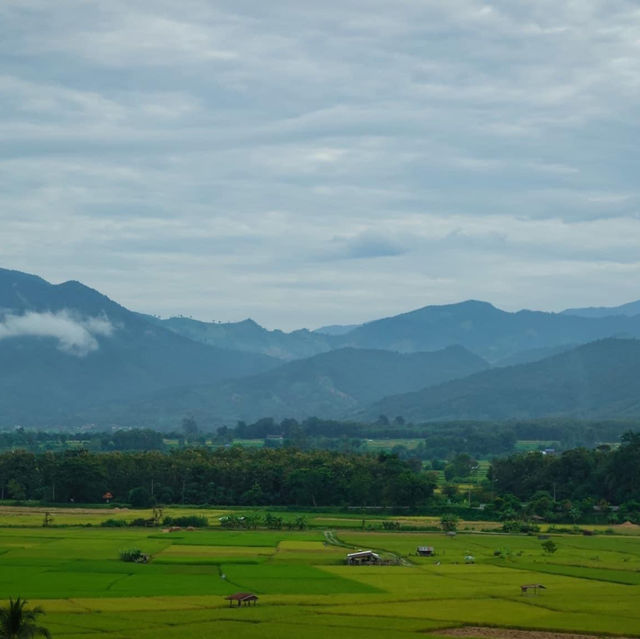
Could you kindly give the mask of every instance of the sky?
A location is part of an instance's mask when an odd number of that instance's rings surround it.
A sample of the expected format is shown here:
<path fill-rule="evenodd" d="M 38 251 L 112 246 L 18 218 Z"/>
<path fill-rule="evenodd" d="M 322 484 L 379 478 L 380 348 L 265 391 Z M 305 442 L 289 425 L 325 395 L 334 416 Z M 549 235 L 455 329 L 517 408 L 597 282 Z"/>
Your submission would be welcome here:
<path fill-rule="evenodd" d="M 622 0 L 529 1 L 429 0 L 270 0 L 108 0 L 4 0 L 0 5 L 0 266 L 37 274 L 52 282 L 79 280 L 134 310 L 167 316 L 181 314 L 208 321 L 236 321 L 251 317 L 266 327 L 286 329 L 356 323 L 429 305 L 481 298 L 503 309 L 561 310 L 566 307 L 619 304 L 640 298 L 640 4 Z"/>

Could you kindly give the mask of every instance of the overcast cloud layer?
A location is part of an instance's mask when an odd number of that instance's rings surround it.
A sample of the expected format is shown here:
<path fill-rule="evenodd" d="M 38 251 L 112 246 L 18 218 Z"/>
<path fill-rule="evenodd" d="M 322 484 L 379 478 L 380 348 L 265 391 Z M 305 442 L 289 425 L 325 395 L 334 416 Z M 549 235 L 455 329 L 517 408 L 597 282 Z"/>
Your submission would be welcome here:
<path fill-rule="evenodd" d="M 76 278 L 134 309 L 166 315 L 183 313 L 207 320 L 238 320 L 249 316 L 270 327 L 288 328 L 358 322 L 423 306 L 476 297 L 510 310 L 526 306 L 555 311 L 569 306 L 617 304 L 640 298 L 640 7 L 637 2 L 595 0 L 499 2 L 468 0 L 215 1 L 115 0 L 99 3 L 64 0 L 11 0 L 0 3 L 0 266 L 33 272 L 55 282 Z"/>

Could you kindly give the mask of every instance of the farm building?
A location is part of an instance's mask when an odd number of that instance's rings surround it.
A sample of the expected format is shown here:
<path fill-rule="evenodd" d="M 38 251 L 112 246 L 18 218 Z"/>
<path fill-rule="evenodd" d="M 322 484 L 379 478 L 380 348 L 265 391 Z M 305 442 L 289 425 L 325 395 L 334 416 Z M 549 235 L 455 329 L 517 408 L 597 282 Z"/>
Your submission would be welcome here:
<path fill-rule="evenodd" d="M 435 554 L 434 547 L 432 546 L 419 546 L 416 550 L 417 555 L 421 556 L 425 556 L 429 557 L 434 555 Z"/>
<path fill-rule="evenodd" d="M 248 606 L 252 604 L 255 605 L 257 600 L 258 600 L 258 596 L 252 593 L 241 593 L 235 593 L 231 595 L 226 596 L 225 599 L 229 601 L 230 607 L 233 607 L 233 602 L 238 601 L 238 607 L 244 605 Z"/>
<path fill-rule="evenodd" d="M 381 561 L 381 556 L 371 550 L 364 550 L 356 552 L 347 554 L 346 561 L 348 565 L 368 565 L 377 564 Z"/>

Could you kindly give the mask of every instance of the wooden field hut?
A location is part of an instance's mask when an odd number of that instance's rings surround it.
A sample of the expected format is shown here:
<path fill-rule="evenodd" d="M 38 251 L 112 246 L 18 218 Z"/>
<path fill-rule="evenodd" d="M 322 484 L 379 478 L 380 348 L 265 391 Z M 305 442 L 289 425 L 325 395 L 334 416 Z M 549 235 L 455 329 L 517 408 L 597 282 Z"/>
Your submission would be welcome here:
<path fill-rule="evenodd" d="M 239 592 L 241 593 L 236 593 L 226 596 L 225 599 L 229 601 L 230 608 L 236 601 L 239 607 L 243 605 L 248 606 L 255 605 L 259 597 L 253 593 L 249 593 Z"/>
<path fill-rule="evenodd" d="M 520 586 L 521 590 L 521 594 L 527 594 L 529 590 L 533 590 L 534 594 L 537 594 L 539 589 L 546 589 L 546 587 L 542 584 L 535 583 L 531 584 L 525 584 Z"/>
<path fill-rule="evenodd" d="M 433 546 L 418 546 L 416 550 L 416 554 L 420 556 L 424 556 L 429 557 L 434 556 L 435 552 Z"/>
<path fill-rule="evenodd" d="M 381 559 L 381 556 L 371 550 L 363 550 L 347 554 L 346 561 L 347 565 L 375 565 L 380 563 Z"/>

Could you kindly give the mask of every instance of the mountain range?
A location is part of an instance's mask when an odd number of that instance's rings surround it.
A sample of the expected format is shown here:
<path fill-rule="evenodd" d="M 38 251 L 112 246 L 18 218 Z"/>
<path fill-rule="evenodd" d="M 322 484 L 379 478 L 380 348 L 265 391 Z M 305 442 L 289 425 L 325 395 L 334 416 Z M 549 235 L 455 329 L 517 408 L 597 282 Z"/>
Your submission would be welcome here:
<path fill-rule="evenodd" d="M 265 329 L 250 319 L 234 323 L 207 323 L 184 317 L 162 319 L 128 310 L 102 294 L 75 281 L 54 285 L 32 274 L 0 269 L 0 428 L 20 424 L 38 426 L 77 425 L 86 423 L 175 427 L 187 413 L 210 425 L 266 417 L 372 417 L 382 413 L 413 420 L 450 419 L 504 419 L 517 416 L 569 415 L 608 417 L 640 415 L 640 409 L 634 399 L 635 386 L 626 380 L 635 371 L 640 333 L 640 301 L 609 309 L 569 309 L 559 314 L 534 311 L 505 312 L 481 300 L 425 308 L 359 325 L 334 325 L 311 331 L 305 329 L 289 332 Z"/>
<path fill-rule="evenodd" d="M 326 418 L 339 418 L 349 415 L 388 394 L 401 393 L 465 376 L 489 368 L 488 362 L 459 346 L 452 346 L 439 351 L 404 354 L 381 350 L 342 348 L 308 358 L 287 363 L 279 367 L 257 375 L 216 384 L 183 387 L 157 393 L 127 405 L 115 418 L 120 421 L 127 415 L 136 415 L 138 422 L 148 426 L 158 423 L 163 426 L 178 423 L 182 415 L 191 414 L 201 424 L 229 423 L 236 420 L 253 421 L 265 416 L 277 418 L 304 418 L 314 415 Z"/>
<path fill-rule="evenodd" d="M 253 374 L 272 368 L 281 362 L 262 354 L 234 351 L 203 345 L 148 322 L 94 290 L 75 282 L 53 285 L 37 277 L 13 271 L 0 270 L 0 425 L 77 423 L 81 421 L 96 421 L 100 418 L 99 407 L 106 403 L 116 402 L 172 386 L 216 381 Z"/>
<path fill-rule="evenodd" d="M 400 415 L 415 422 L 456 419 L 498 420 L 560 416 L 590 419 L 615 417 L 624 418 L 640 416 L 640 341 L 633 339 L 606 339 L 583 345 L 571 350 L 533 363 L 487 370 L 467 377 L 417 391 L 388 397 L 371 405 L 362 417 L 374 418 L 380 414 Z"/>

